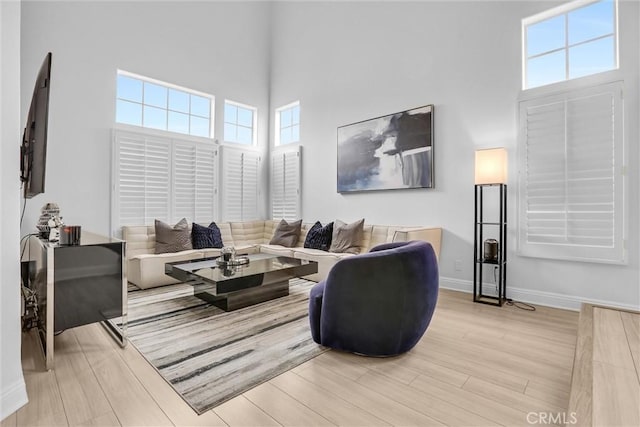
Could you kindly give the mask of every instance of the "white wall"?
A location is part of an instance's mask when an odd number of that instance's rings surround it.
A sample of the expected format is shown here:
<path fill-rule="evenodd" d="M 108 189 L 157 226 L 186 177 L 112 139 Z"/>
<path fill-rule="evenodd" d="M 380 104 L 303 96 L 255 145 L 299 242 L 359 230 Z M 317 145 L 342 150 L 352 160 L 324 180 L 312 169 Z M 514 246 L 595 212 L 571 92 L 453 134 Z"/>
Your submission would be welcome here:
<path fill-rule="evenodd" d="M 0 1 L 0 191 L 2 195 L 0 202 L 0 213 L 2 220 L 0 224 L 0 421 L 28 402 L 26 390 L 21 368 L 21 347 L 20 316 L 21 298 L 19 268 L 19 218 L 20 214 L 19 193 L 20 182 L 19 178 L 20 114 L 20 1 Z"/>
<path fill-rule="evenodd" d="M 301 100 L 303 159 L 303 214 L 305 221 L 366 218 L 368 223 L 442 226 L 445 230 L 441 263 L 442 285 L 469 289 L 472 275 L 473 203 L 473 157 L 475 148 L 506 146 L 510 153 L 509 217 L 516 219 L 516 177 L 517 101 L 520 89 L 520 19 L 554 6 L 559 2 L 432 2 L 279 2 L 274 5 L 258 2 L 112 2 L 26 2 L 22 5 L 22 118 L 26 113 L 35 75 L 46 52 L 53 51 L 49 152 L 46 193 L 29 201 L 23 232 L 33 229 L 41 206 L 48 201 L 59 202 L 66 223 L 74 223 L 97 232 L 109 233 L 111 134 L 114 114 L 115 70 L 120 68 L 216 95 L 216 137 L 221 138 L 222 106 L 224 98 L 255 105 L 263 112 L 296 100 Z M 511 249 L 509 253 L 509 296 L 577 308 L 579 299 L 630 306 L 640 304 L 640 253 L 638 164 L 638 2 L 620 1 L 622 67 L 625 78 L 629 172 L 629 266 L 613 266 L 521 258 Z M 336 160 L 336 130 L 338 126 L 427 104 L 435 104 L 435 189 L 394 191 L 340 195 L 335 192 Z M 259 140 L 264 152 L 268 135 L 267 114 L 260 114 Z M 510 222 L 508 247 L 515 249 L 515 221 Z M 455 260 L 462 260 L 462 272 L 454 269 Z"/>
<path fill-rule="evenodd" d="M 580 299 L 629 306 L 640 305 L 638 165 L 638 2 L 623 1 L 620 7 L 621 29 L 621 57 L 627 85 L 626 100 L 630 165 L 629 190 L 629 266 L 617 266 L 544 260 L 520 257 L 515 253 L 517 185 L 516 155 L 518 99 L 521 83 L 521 19 L 557 5 L 549 2 L 429 2 L 280 2 L 274 9 L 271 81 L 271 107 L 276 108 L 297 99 L 301 101 L 301 136 L 303 148 L 303 216 L 306 221 L 354 220 L 364 217 L 368 223 L 443 226 L 444 234 L 440 266 L 443 286 L 470 290 L 473 271 L 473 162 L 475 149 L 502 146 L 508 148 L 510 161 L 509 194 L 508 295 L 514 298 L 553 305 L 578 308 Z M 435 104 L 435 189 L 400 190 L 341 195 L 336 192 L 336 127 L 350 123 L 425 105 Z M 462 260 L 462 271 L 455 271 L 455 260 Z"/>
<path fill-rule="evenodd" d="M 47 52 L 53 52 L 47 169 L 45 193 L 28 201 L 22 233 L 35 229 L 42 205 L 50 201 L 59 203 L 65 223 L 81 225 L 85 229 L 105 234 L 110 231 L 111 132 L 114 125 L 116 69 L 121 69 L 211 94 L 216 97 L 216 138 L 222 140 L 223 105 L 225 98 L 255 106 L 263 113 L 268 110 L 269 21 L 270 4 L 257 2 L 107 2 L 28 1 L 22 4 L 22 118 L 26 116 L 36 74 Z M 267 148 L 267 114 L 261 114 L 258 124 L 258 141 L 264 153 Z"/>

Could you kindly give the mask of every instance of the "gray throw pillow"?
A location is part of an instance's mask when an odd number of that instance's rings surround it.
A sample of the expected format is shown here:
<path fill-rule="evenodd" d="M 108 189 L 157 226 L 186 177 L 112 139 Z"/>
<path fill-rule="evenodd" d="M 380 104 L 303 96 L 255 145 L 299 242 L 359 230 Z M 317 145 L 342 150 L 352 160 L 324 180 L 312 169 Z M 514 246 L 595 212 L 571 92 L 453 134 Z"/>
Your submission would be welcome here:
<path fill-rule="evenodd" d="M 281 245 L 285 247 L 293 247 L 297 244 L 301 231 L 302 220 L 294 221 L 296 222 L 288 223 L 283 219 L 278 225 L 271 240 L 270 240 L 269 244 L 276 245 Z"/>
<path fill-rule="evenodd" d="M 191 235 L 188 222 L 185 217 L 173 227 L 159 220 L 155 219 L 155 238 L 156 242 L 155 249 L 156 254 L 179 252 L 185 250 L 191 250 L 192 248 Z"/>
<path fill-rule="evenodd" d="M 364 218 L 350 224 L 346 224 L 338 219 L 334 223 L 331 246 L 329 251 L 339 253 L 350 253 L 357 254 L 360 252 L 364 234 Z"/>

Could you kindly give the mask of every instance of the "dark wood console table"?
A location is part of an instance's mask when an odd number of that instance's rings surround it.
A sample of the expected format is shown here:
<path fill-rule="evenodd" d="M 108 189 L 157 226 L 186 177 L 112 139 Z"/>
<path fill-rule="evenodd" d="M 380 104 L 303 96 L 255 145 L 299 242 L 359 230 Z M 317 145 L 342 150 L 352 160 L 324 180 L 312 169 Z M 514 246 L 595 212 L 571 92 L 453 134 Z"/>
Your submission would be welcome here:
<path fill-rule="evenodd" d="M 101 322 L 121 346 L 126 346 L 127 308 L 127 287 L 125 255 L 126 245 L 124 241 L 82 231 L 80 244 L 67 246 L 49 242 L 34 236 L 29 237 L 28 248 L 24 248 L 23 261 L 31 261 L 29 271 L 31 289 L 36 292 L 38 313 L 37 328 L 45 359 L 46 370 L 52 369 L 54 360 L 54 334 L 75 327 L 92 323 Z M 119 328 L 112 322 L 115 319 L 123 325 Z"/>

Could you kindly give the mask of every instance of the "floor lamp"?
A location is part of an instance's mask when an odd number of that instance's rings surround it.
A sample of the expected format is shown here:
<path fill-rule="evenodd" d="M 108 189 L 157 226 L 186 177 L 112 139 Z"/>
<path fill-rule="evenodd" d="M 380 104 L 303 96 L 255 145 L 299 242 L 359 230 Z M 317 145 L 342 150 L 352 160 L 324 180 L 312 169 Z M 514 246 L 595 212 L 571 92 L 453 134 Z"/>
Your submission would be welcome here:
<path fill-rule="evenodd" d="M 506 244 L 507 222 L 507 151 L 503 148 L 494 148 L 475 151 L 475 212 L 474 235 L 474 302 L 500 306 L 506 301 L 506 277 L 507 257 Z M 499 207 L 497 220 L 487 220 L 485 216 L 484 207 L 485 190 L 490 187 L 498 187 L 499 193 Z M 494 276 L 496 283 L 495 295 L 485 293 L 483 278 L 483 271 L 493 266 Z M 498 237 L 484 240 L 487 232 Z"/>

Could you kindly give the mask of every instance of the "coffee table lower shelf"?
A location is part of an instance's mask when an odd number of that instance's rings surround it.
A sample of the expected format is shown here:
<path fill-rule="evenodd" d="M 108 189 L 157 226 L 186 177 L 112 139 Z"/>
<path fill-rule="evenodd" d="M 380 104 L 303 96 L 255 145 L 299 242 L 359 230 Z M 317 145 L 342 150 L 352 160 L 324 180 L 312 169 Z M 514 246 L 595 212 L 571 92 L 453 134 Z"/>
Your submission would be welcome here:
<path fill-rule="evenodd" d="M 289 295 L 289 280 L 267 284 L 258 285 L 226 294 L 216 295 L 207 290 L 212 288 L 212 285 L 204 283 L 194 286 L 195 290 L 194 295 L 199 298 L 220 308 L 225 311 L 231 311 Z"/>

